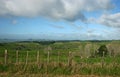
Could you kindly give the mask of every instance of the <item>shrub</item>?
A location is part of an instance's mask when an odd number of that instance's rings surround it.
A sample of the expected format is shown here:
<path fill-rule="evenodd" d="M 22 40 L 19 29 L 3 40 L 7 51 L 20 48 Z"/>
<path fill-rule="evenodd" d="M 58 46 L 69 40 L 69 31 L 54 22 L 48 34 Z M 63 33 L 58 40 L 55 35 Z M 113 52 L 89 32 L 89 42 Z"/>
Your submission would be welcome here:
<path fill-rule="evenodd" d="M 105 57 L 108 53 L 108 50 L 106 46 L 107 45 L 101 45 L 98 50 L 98 55 L 102 57 L 103 56 L 103 52 Z"/>

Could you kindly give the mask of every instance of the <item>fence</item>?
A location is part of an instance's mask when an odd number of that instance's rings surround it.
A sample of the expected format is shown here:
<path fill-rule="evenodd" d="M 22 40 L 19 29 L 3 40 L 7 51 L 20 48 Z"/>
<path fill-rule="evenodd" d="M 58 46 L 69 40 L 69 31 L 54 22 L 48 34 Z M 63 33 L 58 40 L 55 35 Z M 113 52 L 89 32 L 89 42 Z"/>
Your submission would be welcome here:
<path fill-rule="evenodd" d="M 51 62 L 58 62 L 56 63 L 64 62 L 70 64 L 70 63 L 73 58 L 73 53 L 74 55 L 77 54 L 76 57 L 80 59 L 81 58 L 79 54 L 79 57 L 78 54 L 80 53 L 76 52 L 77 53 L 71 52 L 66 53 L 68 52 L 54 52 L 46 51 L 48 52 L 33 51 L 17 51 L 19 50 L 15 51 L 10 51 L 6 50 L 3 52 L 1 52 L 0 57 L 0 62 L 1 64 L 5 64 L 6 65 L 11 63 L 14 64 L 15 63 L 16 64 L 25 63 L 26 65 L 30 63 L 37 63 L 35 64 L 46 62 L 48 64 Z"/>
<path fill-rule="evenodd" d="M 62 62 L 63 63 L 65 63 L 69 65 L 76 63 L 78 63 L 78 64 L 82 62 L 87 63 L 87 62 L 90 63 L 88 62 L 92 63 L 92 61 L 90 62 L 91 61 L 87 61 L 85 60 L 89 57 L 84 58 L 82 57 L 80 52 L 70 52 L 72 51 L 66 52 L 58 52 L 60 51 L 56 52 L 53 52 L 49 51 L 45 52 L 37 51 L 17 51 L 19 50 L 15 51 L 10 51 L 6 50 L 0 54 L 0 64 L 6 64 L 4 65 L 11 64 L 27 64 L 25 65 L 30 64 L 37 64 L 44 63 L 48 64 L 52 62 L 54 62 L 58 63 L 58 64 Z M 100 58 L 97 62 L 100 62 L 102 66 L 103 64 L 104 66 L 104 59 L 105 57 L 104 56 Z"/>
<path fill-rule="evenodd" d="M 93 74 L 102 75 L 109 75 L 113 74 L 115 77 L 116 75 L 120 76 L 119 69 L 120 71 L 120 57 L 115 57 L 107 58 L 109 57 L 104 57 L 104 53 L 103 52 L 103 57 L 92 58 L 82 57 L 80 52 L 71 52 L 73 51 L 65 52 L 55 52 L 49 51 L 45 52 L 37 51 L 11 51 L 5 50 L 0 52 L 0 72 L 7 72 L 23 74 L 25 73 L 29 74 L 33 73 L 34 74 L 38 73 L 43 75 L 43 76 L 40 77 L 47 77 L 48 74 L 81 74 L 88 74 L 95 75 Z M 45 73 L 46 76 L 44 76 Z M 108 61 L 109 63 L 106 62 Z"/>

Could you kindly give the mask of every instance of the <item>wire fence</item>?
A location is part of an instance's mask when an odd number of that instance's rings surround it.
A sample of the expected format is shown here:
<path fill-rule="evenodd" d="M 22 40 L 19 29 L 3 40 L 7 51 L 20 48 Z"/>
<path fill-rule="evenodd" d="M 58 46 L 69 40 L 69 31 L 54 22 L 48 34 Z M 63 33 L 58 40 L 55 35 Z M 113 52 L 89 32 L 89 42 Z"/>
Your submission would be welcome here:
<path fill-rule="evenodd" d="M 70 52 L 72 51 L 66 52 L 58 52 L 60 51 L 56 52 L 53 52 L 49 51 L 45 52 L 35 51 L 17 51 L 19 50 L 10 52 L 7 50 L 3 51 L 5 52 L 1 52 L 0 57 L 0 64 L 6 64 L 4 65 L 11 64 L 27 64 L 25 65 L 30 64 L 39 64 L 43 63 L 48 64 L 52 62 L 59 63 L 57 64 L 62 63 L 64 63 L 70 65 L 77 63 L 77 64 L 85 62 L 83 63 L 90 63 L 88 64 L 93 63 L 101 63 L 102 66 L 107 60 L 107 58 L 103 57 L 105 56 L 96 59 L 96 58 L 93 59 L 92 57 L 92 59 L 88 57 L 82 58 L 84 57 L 82 57 L 80 52 Z M 114 59 L 111 60 L 114 62 Z"/>
<path fill-rule="evenodd" d="M 42 52 L 38 51 L 17 51 L 19 50 L 12 52 L 7 51 L 9 50 L 5 50 L 4 52 L 0 54 L 0 63 L 5 64 L 5 65 L 8 64 L 12 63 L 12 64 L 16 63 L 15 64 L 23 63 L 27 64 L 32 63 L 40 63 L 47 62 L 45 63 L 55 62 L 59 62 L 57 63 L 62 62 L 63 62 L 67 63 L 71 61 L 69 60 L 72 59 L 74 53 L 75 56 L 75 53 L 71 52 L 65 53 L 67 52 L 63 53 L 65 52 L 51 52 L 49 51 L 40 53 Z M 76 56 L 80 58 L 82 57 L 78 56 Z M 80 53 L 76 53 L 77 55 Z"/>

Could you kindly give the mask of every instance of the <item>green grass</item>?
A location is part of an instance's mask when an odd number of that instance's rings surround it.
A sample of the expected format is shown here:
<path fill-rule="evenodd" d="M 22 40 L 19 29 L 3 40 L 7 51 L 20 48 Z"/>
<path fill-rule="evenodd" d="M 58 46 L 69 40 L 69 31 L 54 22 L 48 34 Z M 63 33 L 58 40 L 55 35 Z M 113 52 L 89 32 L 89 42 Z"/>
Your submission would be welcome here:
<path fill-rule="evenodd" d="M 106 45 L 110 44 L 114 46 L 115 45 L 116 47 L 119 46 L 119 42 L 58 42 L 46 45 L 45 43 L 45 45 L 35 42 L 26 43 L 28 42 L 17 42 L 13 43 L 8 43 L 0 44 L 0 73 L 6 73 L 4 72 L 11 74 L 19 73 L 20 74 L 45 74 L 62 75 L 72 75 L 76 74 L 85 75 L 98 75 L 109 76 L 107 75 L 114 76 L 120 76 L 120 72 L 119 74 L 120 68 L 120 57 L 118 53 L 117 54 L 115 57 L 111 56 L 104 57 L 104 60 L 102 57 L 88 58 L 86 57 L 92 54 L 89 53 L 94 52 L 95 48 L 97 48 L 101 45 L 105 44 Z M 8 50 L 7 65 L 4 64 L 4 52 L 6 48 Z M 19 49 L 18 62 L 16 65 L 16 53 L 17 49 Z M 39 50 L 39 62 L 40 63 L 36 64 L 37 60 L 37 53 Z M 68 64 L 68 58 L 72 58 L 71 66 L 69 65 Z M 47 64 L 48 55 L 47 52 L 50 51 L 49 64 Z M 28 51 L 28 55 L 27 66 L 26 63 L 26 58 L 27 52 L 25 51 Z M 52 50 L 46 50 L 50 45 L 51 49 Z M 59 64 L 58 61 L 58 51 L 59 53 Z M 69 54 L 70 51 L 72 54 L 70 57 Z M 86 48 L 88 48 L 87 51 L 86 50 L 85 52 Z M 119 47 L 118 50 L 119 52 Z M 72 56 L 73 55 L 73 58 Z"/>

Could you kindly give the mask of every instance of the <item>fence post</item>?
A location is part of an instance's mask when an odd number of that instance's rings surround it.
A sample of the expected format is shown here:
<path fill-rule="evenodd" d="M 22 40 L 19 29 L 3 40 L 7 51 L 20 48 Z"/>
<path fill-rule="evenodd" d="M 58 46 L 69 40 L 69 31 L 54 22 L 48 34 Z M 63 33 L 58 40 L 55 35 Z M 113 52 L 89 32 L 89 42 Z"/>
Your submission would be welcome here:
<path fill-rule="evenodd" d="M 26 61 L 26 66 L 28 63 L 28 52 L 27 50 Z"/>
<path fill-rule="evenodd" d="M 39 62 L 39 51 L 37 51 L 37 65 Z"/>
<path fill-rule="evenodd" d="M 70 64 L 70 56 L 71 52 L 69 50 L 68 57 L 68 67 Z"/>
<path fill-rule="evenodd" d="M 5 50 L 5 55 L 4 53 L 5 59 L 5 66 L 7 63 L 7 50 Z"/>
<path fill-rule="evenodd" d="M 102 69 L 104 65 L 104 60 L 105 52 L 103 50 L 102 62 Z"/>
<path fill-rule="evenodd" d="M 47 61 L 47 65 L 49 62 L 49 60 L 50 54 L 48 50 Z"/>
<path fill-rule="evenodd" d="M 26 68 L 28 63 L 28 52 L 27 50 L 26 58 L 26 62 L 24 68 L 24 72 Z"/>
<path fill-rule="evenodd" d="M 60 54 L 58 50 L 58 65 L 59 63 L 59 58 L 60 60 L 59 56 Z"/>
<path fill-rule="evenodd" d="M 18 62 L 18 49 L 16 52 L 16 65 Z"/>
<path fill-rule="evenodd" d="M 46 76 L 48 73 L 48 67 L 50 55 L 50 54 L 49 50 L 47 53 L 47 59 L 46 70 Z"/>

